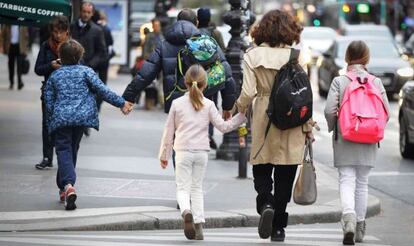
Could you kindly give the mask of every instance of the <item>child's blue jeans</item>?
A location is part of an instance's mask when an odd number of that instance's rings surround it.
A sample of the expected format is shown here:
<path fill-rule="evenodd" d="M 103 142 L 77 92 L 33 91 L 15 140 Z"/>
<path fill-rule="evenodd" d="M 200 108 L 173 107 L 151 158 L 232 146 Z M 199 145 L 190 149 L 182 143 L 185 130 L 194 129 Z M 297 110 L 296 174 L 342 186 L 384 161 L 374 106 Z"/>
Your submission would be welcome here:
<path fill-rule="evenodd" d="M 79 145 L 84 131 L 84 127 L 66 127 L 57 129 L 54 133 L 55 141 L 55 146 L 58 164 L 58 168 L 57 175 L 56 179 L 57 185 L 62 192 L 67 184 L 75 185 L 76 181 L 76 174 L 75 170 L 77 159 L 77 154 L 79 149 Z"/>

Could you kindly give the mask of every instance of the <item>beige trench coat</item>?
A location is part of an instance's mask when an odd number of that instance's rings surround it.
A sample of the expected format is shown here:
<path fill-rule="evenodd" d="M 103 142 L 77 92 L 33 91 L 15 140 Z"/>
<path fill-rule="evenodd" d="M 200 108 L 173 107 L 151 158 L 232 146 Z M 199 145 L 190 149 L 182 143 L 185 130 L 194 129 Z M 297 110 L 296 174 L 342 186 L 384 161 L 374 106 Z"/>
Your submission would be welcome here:
<path fill-rule="evenodd" d="M 268 122 L 268 117 L 266 114 L 270 95 L 276 73 L 282 66 L 288 62 L 290 54 L 290 47 L 282 48 L 274 47 L 276 48 L 269 47 L 266 43 L 259 46 L 249 49 L 244 56 L 243 66 L 243 81 L 241 94 L 236 103 L 235 107 L 241 112 L 246 112 L 252 102 L 253 108 L 251 128 L 252 140 L 250 159 L 251 165 L 261 164 L 288 165 L 301 164 L 303 160 L 304 147 L 305 143 L 306 133 L 312 130 L 312 120 L 309 120 L 305 125 L 285 130 L 281 130 L 277 128 L 272 124 L 266 139 L 264 141 L 265 132 Z M 254 157 L 264 142 L 264 147 L 255 159 Z M 303 66 L 303 60 L 300 56 L 299 61 Z"/>

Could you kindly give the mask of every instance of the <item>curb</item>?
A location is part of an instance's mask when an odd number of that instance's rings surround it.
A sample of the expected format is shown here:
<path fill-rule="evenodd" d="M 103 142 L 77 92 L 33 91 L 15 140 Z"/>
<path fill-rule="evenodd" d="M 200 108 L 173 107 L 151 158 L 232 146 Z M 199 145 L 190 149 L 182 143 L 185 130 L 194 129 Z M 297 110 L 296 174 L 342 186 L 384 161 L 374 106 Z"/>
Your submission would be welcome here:
<path fill-rule="evenodd" d="M 182 220 L 177 210 L 167 209 L 160 209 L 154 212 L 147 208 L 147 211 L 127 211 L 109 214 L 96 214 L 91 216 L 83 215 L 76 217 L 67 216 L 63 218 L 50 217 L 46 219 L 37 218 L 33 219 L 15 220 L 0 220 L 0 232 L 21 231 L 113 231 L 136 230 L 165 230 L 182 229 Z M 341 218 L 341 210 L 339 204 L 339 199 L 323 205 L 297 206 L 288 207 L 289 217 L 289 225 L 298 224 L 328 223 L 339 222 Z M 243 210 L 219 211 L 206 211 L 206 219 L 205 228 L 247 227 L 255 227 L 258 225 L 259 217 L 254 209 L 247 209 Z M 369 196 L 367 212 L 367 218 L 379 214 L 381 210 L 380 202 L 375 196 Z"/>

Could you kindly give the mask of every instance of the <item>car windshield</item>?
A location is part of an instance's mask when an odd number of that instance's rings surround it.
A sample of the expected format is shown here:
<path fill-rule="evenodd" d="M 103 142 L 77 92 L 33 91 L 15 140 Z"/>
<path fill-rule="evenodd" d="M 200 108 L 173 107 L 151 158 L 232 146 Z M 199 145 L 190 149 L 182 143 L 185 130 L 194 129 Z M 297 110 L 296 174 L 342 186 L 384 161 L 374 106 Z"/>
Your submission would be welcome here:
<path fill-rule="evenodd" d="M 360 30 L 348 30 L 346 34 L 348 36 L 366 36 L 383 37 L 392 37 L 390 33 L 389 32 L 385 30 L 369 29 L 362 29 Z"/>
<path fill-rule="evenodd" d="M 398 50 L 397 50 L 396 46 L 392 42 L 384 40 L 368 40 L 370 41 L 365 41 L 368 46 L 370 50 L 370 56 L 373 58 L 398 58 L 399 56 Z M 349 44 L 352 41 L 343 41 L 338 43 L 337 56 L 338 58 L 343 59 L 345 58 L 346 49 Z"/>
<path fill-rule="evenodd" d="M 309 30 L 305 29 L 302 33 L 301 37 L 304 39 L 334 39 L 336 34 L 331 32 L 327 30 L 321 30 L 313 29 Z"/>
<path fill-rule="evenodd" d="M 155 1 L 153 0 L 144 0 L 146 1 L 138 0 L 134 0 L 136 1 L 131 1 L 131 12 L 152 12 L 154 11 L 154 7 Z"/>

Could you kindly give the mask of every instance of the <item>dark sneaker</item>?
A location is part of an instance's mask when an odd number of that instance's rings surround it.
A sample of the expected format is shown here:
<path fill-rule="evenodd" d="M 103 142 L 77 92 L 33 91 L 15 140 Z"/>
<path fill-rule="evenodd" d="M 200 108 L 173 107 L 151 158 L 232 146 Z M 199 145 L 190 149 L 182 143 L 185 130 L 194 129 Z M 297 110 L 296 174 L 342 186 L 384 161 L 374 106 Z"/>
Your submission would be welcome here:
<path fill-rule="evenodd" d="M 185 210 L 182 215 L 182 216 L 184 220 L 184 233 L 186 238 L 189 239 L 195 239 L 195 233 L 196 235 L 195 228 L 192 212 L 188 210 Z"/>
<path fill-rule="evenodd" d="M 40 163 L 35 165 L 35 168 L 41 170 L 48 169 L 53 167 L 52 161 L 49 161 L 48 158 L 44 158 Z"/>
<path fill-rule="evenodd" d="M 84 128 L 83 132 L 85 136 L 85 137 L 89 137 L 90 135 L 90 129 L 88 128 Z"/>
<path fill-rule="evenodd" d="M 212 137 L 210 137 L 209 144 L 211 149 L 217 150 L 215 149 L 217 149 L 217 145 L 215 141 Z"/>
<path fill-rule="evenodd" d="M 282 242 L 285 240 L 285 232 L 283 228 L 279 229 L 275 229 L 272 234 L 271 237 L 271 241 Z"/>
<path fill-rule="evenodd" d="M 270 237 L 272 230 L 272 226 L 274 214 L 274 210 L 272 206 L 270 205 L 265 205 L 263 209 L 262 208 L 261 216 L 259 222 L 258 231 L 260 238 L 261 238 L 265 239 Z"/>
<path fill-rule="evenodd" d="M 18 90 L 21 90 L 24 86 L 24 82 L 23 84 L 22 82 L 18 84 Z"/>
<path fill-rule="evenodd" d="M 75 202 L 77 198 L 76 192 L 74 187 L 72 186 L 68 186 L 65 192 L 65 209 L 68 210 L 74 210 L 76 209 L 76 205 Z"/>

